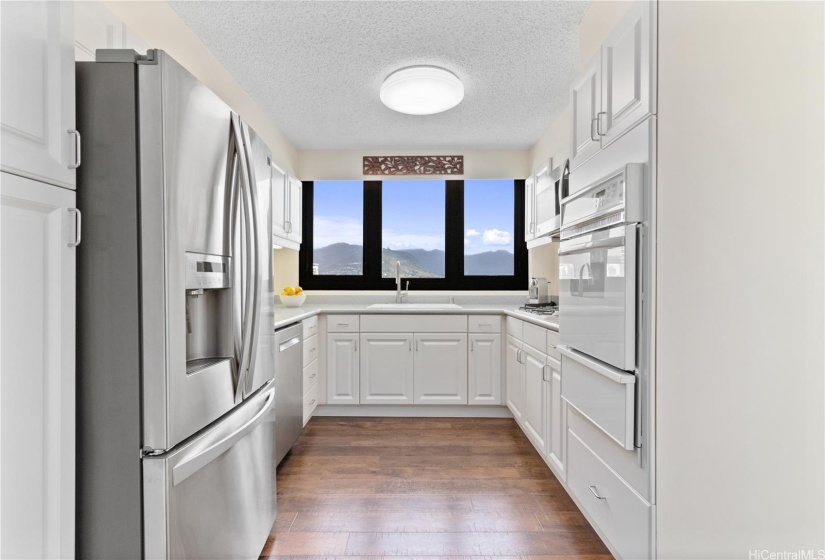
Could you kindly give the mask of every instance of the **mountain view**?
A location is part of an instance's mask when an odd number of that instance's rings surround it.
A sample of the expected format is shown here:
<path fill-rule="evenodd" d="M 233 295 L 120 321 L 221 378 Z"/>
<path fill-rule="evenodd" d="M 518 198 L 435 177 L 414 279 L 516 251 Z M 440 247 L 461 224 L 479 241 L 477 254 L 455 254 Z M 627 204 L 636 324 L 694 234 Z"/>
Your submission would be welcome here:
<path fill-rule="evenodd" d="M 382 252 L 382 277 L 395 277 L 396 261 L 401 262 L 401 275 L 405 278 L 439 278 L 445 275 L 445 253 L 441 250 L 410 249 L 406 250 L 394 250 L 384 248 Z M 361 275 L 363 270 L 362 258 L 363 252 L 362 246 L 342 242 L 313 250 L 313 263 L 317 265 L 317 275 Z M 513 253 L 505 250 L 492 250 L 464 256 L 465 262 L 465 275 L 509 275 L 513 273 Z"/>

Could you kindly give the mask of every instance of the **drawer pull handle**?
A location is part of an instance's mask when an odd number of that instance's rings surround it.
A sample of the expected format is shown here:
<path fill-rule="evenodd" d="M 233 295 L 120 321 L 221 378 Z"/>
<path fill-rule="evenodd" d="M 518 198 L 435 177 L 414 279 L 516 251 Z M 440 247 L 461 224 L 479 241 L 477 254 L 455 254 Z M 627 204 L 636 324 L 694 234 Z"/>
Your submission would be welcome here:
<path fill-rule="evenodd" d="M 338 323 L 337 326 L 340 327 L 348 327 L 349 325 L 349 323 Z"/>
<path fill-rule="evenodd" d="M 310 376 L 310 380 L 311 379 L 315 378 L 317 374 L 313 374 Z"/>
<path fill-rule="evenodd" d="M 309 404 L 311 405 L 315 404 L 316 400 L 317 399 L 312 399 Z"/>
<path fill-rule="evenodd" d="M 317 348 L 314 347 L 310 349 L 310 352 L 314 352 L 317 351 Z"/>
<path fill-rule="evenodd" d="M 606 500 L 606 496 L 600 496 L 597 491 L 596 487 L 594 485 L 590 485 L 588 488 L 595 497 L 600 500 Z"/>

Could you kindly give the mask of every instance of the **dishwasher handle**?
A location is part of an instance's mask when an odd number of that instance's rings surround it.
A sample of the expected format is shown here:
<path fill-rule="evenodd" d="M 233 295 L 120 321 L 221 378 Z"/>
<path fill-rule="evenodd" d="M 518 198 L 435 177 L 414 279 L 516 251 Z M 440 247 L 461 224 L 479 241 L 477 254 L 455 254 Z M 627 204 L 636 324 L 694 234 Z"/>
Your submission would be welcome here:
<path fill-rule="evenodd" d="M 279 346 L 279 352 L 283 352 L 301 342 L 301 334 L 283 342 Z"/>

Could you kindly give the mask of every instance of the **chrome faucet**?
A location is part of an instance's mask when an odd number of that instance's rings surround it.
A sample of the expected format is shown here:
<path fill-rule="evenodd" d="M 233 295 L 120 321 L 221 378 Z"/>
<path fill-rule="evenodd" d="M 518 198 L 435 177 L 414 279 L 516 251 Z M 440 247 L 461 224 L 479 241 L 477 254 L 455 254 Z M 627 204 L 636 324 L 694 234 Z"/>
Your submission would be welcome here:
<path fill-rule="evenodd" d="M 399 304 L 403 303 L 403 299 L 408 296 L 409 286 L 409 281 L 407 281 L 406 290 L 402 292 L 401 289 L 401 265 L 400 261 L 396 261 L 396 285 L 397 289 L 396 296 L 396 303 Z"/>

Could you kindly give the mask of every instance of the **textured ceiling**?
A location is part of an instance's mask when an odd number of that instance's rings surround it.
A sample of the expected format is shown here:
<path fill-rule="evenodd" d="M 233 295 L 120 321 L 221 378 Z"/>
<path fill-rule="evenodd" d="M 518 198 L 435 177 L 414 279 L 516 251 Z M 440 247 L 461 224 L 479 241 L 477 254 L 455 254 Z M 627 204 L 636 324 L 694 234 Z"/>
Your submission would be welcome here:
<path fill-rule="evenodd" d="M 575 73 L 578 56 L 578 28 L 588 4 L 584 2 L 522 1 L 344 1 L 322 2 L 300 1 L 244 2 L 221 1 L 171 1 L 172 7 L 298 149 L 373 149 L 526 148 L 534 144 L 568 102 L 568 87 Z M 422 116 L 403 115 L 386 108 L 379 99 L 379 87 L 386 76 L 402 67 L 421 64 L 441 66 L 455 73 L 465 85 L 465 98 L 457 107 L 441 114 Z"/>

